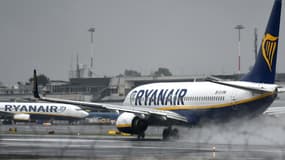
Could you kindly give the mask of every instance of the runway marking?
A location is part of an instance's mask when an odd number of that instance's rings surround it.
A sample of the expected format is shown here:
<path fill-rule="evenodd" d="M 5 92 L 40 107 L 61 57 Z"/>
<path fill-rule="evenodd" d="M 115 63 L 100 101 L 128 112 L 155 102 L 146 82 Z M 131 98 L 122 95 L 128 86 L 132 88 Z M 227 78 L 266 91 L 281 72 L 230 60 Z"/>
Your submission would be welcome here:
<path fill-rule="evenodd" d="M 56 149 L 64 147 L 67 149 L 77 148 L 84 149 L 133 149 L 155 150 L 159 151 L 164 150 L 179 151 L 177 150 L 184 151 L 195 151 L 212 152 L 212 148 L 210 147 L 203 147 L 199 146 L 197 149 L 197 146 L 189 147 L 172 147 L 152 146 L 135 146 L 130 144 L 110 145 L 99 145 L 95 143 L 93 144 L 84 144 L 62 143 L 56 143 L 56 147 L 50 144 L 42 144 L 28 143 L 30 144 L 16 143 L 12 144 L 8 142 L 0 142 L 1 146 L 6 147 L 14 147 L 12 146 L 21 147 L 37 147 L 52 148 Z M 280 150 L 266 148 L 262 149 L 259 149 L 247 148 L 247 152 L 251 152 L 253 151 L 257 152 L 278 153 L 282 153 L 282 151 Z M 237 148 L 229 150 L 229 149 L 224 146 L 216 150 L 216 152 L 226 152 L 230 151 L 235 152 L 244 152 L 246 148 Z M 17 142 L 14 139 L 13 142 Z"/>

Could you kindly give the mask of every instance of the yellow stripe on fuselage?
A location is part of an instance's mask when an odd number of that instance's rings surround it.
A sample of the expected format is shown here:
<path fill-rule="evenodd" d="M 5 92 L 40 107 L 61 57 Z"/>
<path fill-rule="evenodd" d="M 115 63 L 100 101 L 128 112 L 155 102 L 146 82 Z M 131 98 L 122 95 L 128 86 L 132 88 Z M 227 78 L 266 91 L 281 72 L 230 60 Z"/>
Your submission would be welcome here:
<path fill-rule="evenodd" d="M 132 127 L 132 124 L 117 124 L 116 127 L 119 128 L 125 128 Z"/>
<path fill-rule="evenodd" d="M 237 101 L 235 101 L 228 103 L 212 105 L 202 106 L 170 106 L 157 108 L 155 109 L 162 110 L 190 110 L 205 109 L 209 109 L 222 108 L 237 105 L 251 102 L 265 98 L 271 96 L 275 94 L 274 92 L 270 92 L 261 95 L 246 99 Z"/>

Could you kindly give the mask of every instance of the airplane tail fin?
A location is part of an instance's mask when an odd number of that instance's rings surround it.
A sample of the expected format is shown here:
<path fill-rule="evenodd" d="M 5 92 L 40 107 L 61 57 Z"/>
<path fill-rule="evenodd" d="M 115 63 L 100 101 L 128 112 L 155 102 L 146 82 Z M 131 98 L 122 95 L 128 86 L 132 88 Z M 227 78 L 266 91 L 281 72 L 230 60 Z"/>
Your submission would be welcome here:
<path fill-rule="evenodd" d="M 36 70 L 34 70 L 33 81 L 33 96 L 36 98 L 40 98 L 38 88 L 38 83 Z"/>
<path fill-rule="evenodd" d="M 251 71 L 241 78 L 241 81 L 245 81 L 261 83 L 269 83 L 271 84 L 275 82 L 276 64 L 279 35 L 279 31 L 280 21 L 282 0 L 275 0 L 267 26 L 265 33 L 263 37 L 262 41 L 256 61 Z"/>

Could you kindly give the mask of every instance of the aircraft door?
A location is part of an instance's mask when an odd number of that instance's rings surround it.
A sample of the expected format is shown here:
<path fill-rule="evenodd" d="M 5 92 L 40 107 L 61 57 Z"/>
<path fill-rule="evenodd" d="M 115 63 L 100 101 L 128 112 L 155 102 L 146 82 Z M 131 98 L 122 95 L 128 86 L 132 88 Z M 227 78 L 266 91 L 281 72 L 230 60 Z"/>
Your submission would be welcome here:
<path fill-rule="evenodd" d="M 237 92 L 233 91 L 231 93 L 231 100 L 233 104 L 232 106 L 232 110 L 237 110 L 238 108 L 236 104 L 235 103 L 237 100 L 236 93 Z"/>

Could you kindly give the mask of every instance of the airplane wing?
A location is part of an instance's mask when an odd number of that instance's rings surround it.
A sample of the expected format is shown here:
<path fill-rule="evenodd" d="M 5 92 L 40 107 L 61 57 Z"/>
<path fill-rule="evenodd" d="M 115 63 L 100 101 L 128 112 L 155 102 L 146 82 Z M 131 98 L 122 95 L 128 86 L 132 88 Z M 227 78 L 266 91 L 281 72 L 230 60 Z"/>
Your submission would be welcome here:
<path fill-rule="evenodd" d="M 75 105 L 84 106 L 92 108 L 103 109 L 122 112 L 127 112 L 148 116 L 152 116 L 157 117 L 164 120 L 174 120 L 185 123 L 188 122 L 187 118 L 174 112 L 170 111 L 166 111 L 145 107 L 137 107 L 121 105 L 115 105 L 111 104 L 99 103 L 80 101 L 77 101 L 60 99 L 44 97 L 39 96 L 38 87 L 36 75 L 36 70 L 34 70 L 34 72 L 33 93 L 34 97 L 38 99 L 43 101 L 60 103 L 71 104 Z"/>
<path fill-rule="evenodd" d="M 187 122 L 187 120 L 185 117 L 178 114 L 174 112 L 170 111 L 157 110 L 152 108 L 144 107 L 137 107 L 121 105 L 116 105 L 104 103 L 87 102 L 83 101 L 77 101 L 60 99 L 44 97 L 38 96 L 34 96 L 40 100 L 50 102 L 63 103 L 67 104 L 71 104 L 81 106 L 85 106 L 91 108 L 103 109 L 115 111 L 124 112 L 128 112 L 138 114 L 153 116 L 158 117 L 165 120 L 170 119 L 179 121 L 183 122 Z"/>

